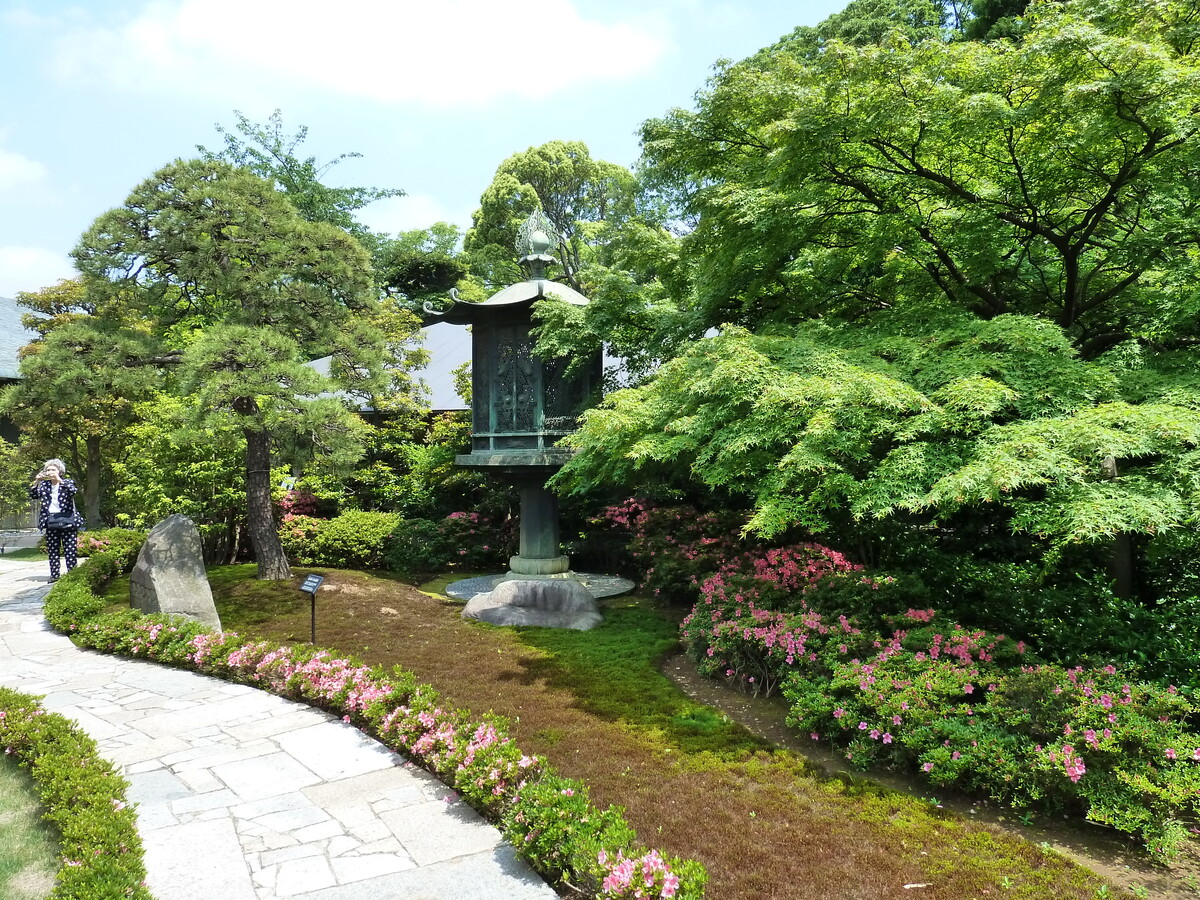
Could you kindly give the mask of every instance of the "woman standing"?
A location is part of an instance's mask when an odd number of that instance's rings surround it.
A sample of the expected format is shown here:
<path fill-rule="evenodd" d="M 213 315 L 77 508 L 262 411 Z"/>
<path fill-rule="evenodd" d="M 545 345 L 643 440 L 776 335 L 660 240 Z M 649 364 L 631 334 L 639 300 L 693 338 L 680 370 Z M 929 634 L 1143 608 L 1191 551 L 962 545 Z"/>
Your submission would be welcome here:
<path fill-rule="evenodd" d="M 61 459 L 52 459 L 47 461 L 37 475 L 29 495 L 39 501 L 38 518 L 38 528 L 45 531 L 50 569 L 50 582 L 56 581 L 59 576 L 59 556 L 61 551 L 65 555 L 67 571 L 72 570 L 76 566 L 78 530 L 84 523 L 75 506 L 74 499 L 76 488 L 74 481 L 66 477 L 66 467 Z"/>

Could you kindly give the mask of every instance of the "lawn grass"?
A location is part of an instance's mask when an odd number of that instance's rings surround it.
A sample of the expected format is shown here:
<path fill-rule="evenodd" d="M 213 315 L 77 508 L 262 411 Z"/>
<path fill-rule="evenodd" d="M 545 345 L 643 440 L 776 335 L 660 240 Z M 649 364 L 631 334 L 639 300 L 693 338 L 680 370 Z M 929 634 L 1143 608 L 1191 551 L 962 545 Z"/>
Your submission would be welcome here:
<path fill-rule="evenodd" d="M 48 556 L 46 552 L 42 551 L 35 547 L 26 547 L 10 550 L 6 550 L 0 557 L 7 560 L 23 561 L 34 560 L 48 560 Z"/>
<path fill-rule="evenodd" d="M 51 829 L 41 821 L 41 805 L 31 777 L 11 757 L 0 754 L 0 896 L 9 900 L 40 900 L 48 895 L 53 887 L 59 863 L 57 843 Z"/>
<path fill-rule="evenodd" d="M 773 748 L 715 710 L 688 699 L 657 668 L 662 657 L 676 647 L 674 618 L 645 597 L 618 598 L 606 604 L 604 623 L 590 632 L 497 628 L 460 618 L 461 604 L 386 577 L 320 569 L 327 578 L 317 597 L 318 644 L 375 664 L 404 667 L 435 687 L 447 701 L 478 714 L 491 711 L 507 718 L 517 743 L 527 752 L 543 754 L 559 773 L 586 781 L 598 806 L 621 805 L 644 842 L 673 854 L 699 859 L 710 871 L 709 897 L 725 900 L 814 897 L 829 900 L 909 895 L 903 886 L 920 884 L 919 895 L 928 900 L 1091 898 L 1106 887 L 1099 878 L 1049 850 L 932 808 L 928 803 L 859 779 L 818 777 L 801 756 Z M 255 582 L 253 566 L 217 568 L 209 573 L 222 624 L 249 637 L 303 643 L 309 636 L 309 601 L 298 589 L 303 569 L 288 583 Z"/>

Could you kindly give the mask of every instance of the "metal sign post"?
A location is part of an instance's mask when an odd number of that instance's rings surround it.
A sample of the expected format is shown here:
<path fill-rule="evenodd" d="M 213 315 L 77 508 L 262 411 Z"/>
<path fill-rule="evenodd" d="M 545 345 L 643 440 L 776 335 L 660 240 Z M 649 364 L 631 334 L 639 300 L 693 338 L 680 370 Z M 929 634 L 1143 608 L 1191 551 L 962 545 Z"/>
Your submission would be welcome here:
<path fill-rule="evenodd" d="M 300 587 L 301 592 L 309 593 L 311 604 L 311 644 L 316 645 L 316 592 L 324 580 L 324 576 L 309 574 Z"/>

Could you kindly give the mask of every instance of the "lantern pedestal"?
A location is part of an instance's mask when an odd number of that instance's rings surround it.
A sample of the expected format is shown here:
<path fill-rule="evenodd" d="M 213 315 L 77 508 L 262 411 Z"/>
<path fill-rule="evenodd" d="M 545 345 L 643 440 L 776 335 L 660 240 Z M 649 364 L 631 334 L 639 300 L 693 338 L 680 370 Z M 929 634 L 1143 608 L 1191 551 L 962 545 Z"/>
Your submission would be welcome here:
<path fill-rule="evenodd" d="M 540 577 L 569 575 L 569 558 L 560 552 L 559 514 L 557 497 L 545 487 L 545 481 L 570 456 L 564 451 L 547 450 L 534 452 L 478 453 L 456 456 L 456 463 L 461 466 L 481 470 L 515 484 L 519 491 L 520 502 L 518 555 L 510 558 L 510 575 Z"/>
<path fill-rule="evenodd" d="M 520 498 L 519 531 L 519 555 L 510 558 L 509 564 L 511 572 L 517 575 L 541 576 L 562 574 L 569 571 L 569 557 L 560 554 L 559 520 L 557 499 L 542 483 L 527 481 L 519 484 Z"/>

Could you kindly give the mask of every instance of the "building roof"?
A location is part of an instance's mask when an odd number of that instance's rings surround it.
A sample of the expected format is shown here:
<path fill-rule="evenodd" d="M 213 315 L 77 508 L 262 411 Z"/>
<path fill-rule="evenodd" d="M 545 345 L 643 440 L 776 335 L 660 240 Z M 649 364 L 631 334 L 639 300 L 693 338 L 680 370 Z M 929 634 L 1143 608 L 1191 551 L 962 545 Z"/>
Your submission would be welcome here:
<path fill-rule="evenodd" d="M 413 373 L 414 377 L 423 379 L 427 385 L 429 405 L 433 410 L 442 411 L 467 409 L 467 405 L 454 389 L 453 370 L 471 358 L 471 340 L 469 331 L 463 326 L 446 323 L 437 323 L 423 329 L 425 341 L 423 347 L 429 351 L 430 361 L 427 366 Z M 0 297 L 0 380 L 19 380 L 18 352 L 21 347 L 37 337 L 37 333 L 21 325 L 21 317 L 26 311 L 14 299 Z M 318 370 L 328 373 L 328 359 L 316 363 Z"/>
<path fill-rule="evenodd" d="M 28 311 L 18 306 L 15 299 L 0 297 L 0 380 L 14 380 L 19 379 L 18 352 L 21 347 L 37 337 L 37 333 L 23 327 L 21 323 L 21 316 Z"/>
<path fill-rule="evenodd" d="M 467 405 L 454 389 L 453 370 L 471 359 L 471 335 L 466 327 L 445 322 L 439 322 L 422 329 L 425 338 L 424 347 L 429 353 L 429 364 L 413 374 L 425 381 L 429 389 L 429 407 L 436 411 L 468 409 Z"/>
<path fill-rule="evenodd" d="M 424 341 L 423 346 L 429 353 L 429 362 L 427 366 L 413 370 L 411 374 L 414 380 L 423 380 L 427 388 L 422 394 L 433 412 L 464 410 L 469 408 L 454 388 L 453 370 L 471 359 L 471 335 L 466 327 L 444 323 L 438 323 L 422 329 Z M 323 375 L 329 375 L 332 357 L 325 356 L 307 364 Z M 369 407 L 359 402 L 360 411 L 368 411 Z"/>

